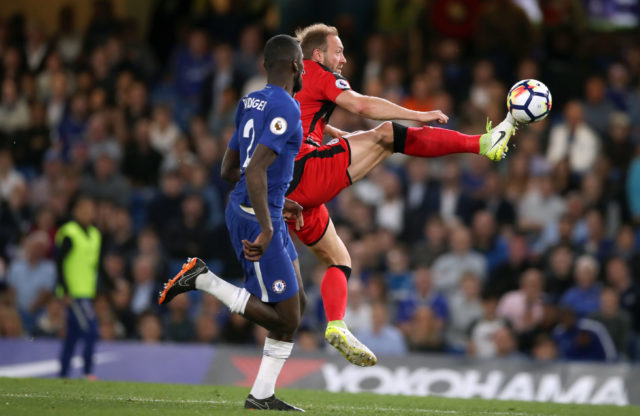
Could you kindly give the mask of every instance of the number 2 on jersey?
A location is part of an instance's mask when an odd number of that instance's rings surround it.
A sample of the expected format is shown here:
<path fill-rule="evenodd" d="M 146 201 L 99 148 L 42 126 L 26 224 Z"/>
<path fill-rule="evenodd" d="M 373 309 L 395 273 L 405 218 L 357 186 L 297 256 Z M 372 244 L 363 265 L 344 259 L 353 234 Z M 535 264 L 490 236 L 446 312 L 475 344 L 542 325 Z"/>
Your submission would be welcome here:
<path fill-rule="evenodd" d="M 250 144 L 247 148 L 247 154 L 244 162 L 242 166 L 243 170 L 247 167 L 250 162 L 252 154 L 251 153 L 251 149 L 253 145 L 255 137 L 254 121 L 253 117 L 247 121 L 244 127 L 242 137 L 245 138 L 251 138 Z"/>

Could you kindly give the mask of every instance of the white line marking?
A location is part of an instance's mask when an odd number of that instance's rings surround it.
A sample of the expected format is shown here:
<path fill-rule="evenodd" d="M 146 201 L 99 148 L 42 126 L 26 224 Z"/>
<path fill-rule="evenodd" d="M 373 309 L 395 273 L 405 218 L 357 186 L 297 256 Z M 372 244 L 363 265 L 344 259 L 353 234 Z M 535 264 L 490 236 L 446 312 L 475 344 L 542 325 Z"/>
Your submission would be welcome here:
<path fill-rule="evenodd" d="M 179 399 L 175 400 L 138 397 L 126 397 L 98 396 L 89 400 L 129 402 L 152 403 L 199 404 L 224 405 L 235 405 L 240 406 L 245 402 L 241 401 Z M 333 405 L 326 408 L 333 410 L 373 411 L 411 413 L 424 414 L 422 413 L 442 414 L 449 414 L 454 415 L 464 413 L 468 413 L 472 410 L 451 410 L 420 408 L 402 408 L 371 406 L 372 407 L 356 406 L 343 406 Z M 473 411 L 474 414 L 482 415 L 505 416 L 557 416 L 547 414 L 520 412 L 496 411 Z M 60 397 L 48 394 L 24 393 L 4 393 L 0 392 L 0 397 L 27 398 L 55 399 Z M 314 410 L 314 406 L 312 405 L 307 407 L 308 410 Z"/>

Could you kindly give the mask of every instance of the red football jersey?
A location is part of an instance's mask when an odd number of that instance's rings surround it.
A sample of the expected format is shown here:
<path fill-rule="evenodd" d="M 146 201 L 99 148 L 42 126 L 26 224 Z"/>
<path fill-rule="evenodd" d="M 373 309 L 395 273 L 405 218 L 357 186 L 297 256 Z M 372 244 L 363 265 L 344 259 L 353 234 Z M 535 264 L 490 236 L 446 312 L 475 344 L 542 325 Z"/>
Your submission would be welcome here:
<path fill-rule="evenodd" d="M 304 60 L 303 88 L 295 95 L 295 99 L 300 103 L 301 116 L 304 138 L 298 157 L 322 144 L 324 129 L 336 105 L 335 100 L 340 93 L 351 88 L 347 80 L 339 74 L 321 64 L 311 60 Z"/>

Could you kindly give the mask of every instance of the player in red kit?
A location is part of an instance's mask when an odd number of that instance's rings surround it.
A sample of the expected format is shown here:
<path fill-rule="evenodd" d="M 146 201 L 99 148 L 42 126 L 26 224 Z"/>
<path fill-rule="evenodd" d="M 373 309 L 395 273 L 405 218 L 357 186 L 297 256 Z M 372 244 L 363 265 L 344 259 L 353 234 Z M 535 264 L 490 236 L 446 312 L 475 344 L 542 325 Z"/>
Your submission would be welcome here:
<path fill-rule="evenodd" d="M 295 97 L 300 104 L 304 137 L 300 151 L 296 158 L 293 177 L 286 197 L 302 205 L 304 225 L 298 228 L 292 218 L 289 222 L 289 227 L 327 267 L 320 287 L 328 324 L 324 337 L 352 363 L 363 366 L 374 365 L 377 361 L 375 355 L 352 335 L 343 320 L 347 301 L 347 283 L 351 270 L 351 259 L 346 247 L 337 234 L 325 205 L 343 189 L 362 178 L 394 152 L 420 157 L 435 157 L 455 153 L 472 153 L 484 155 L 494 161 L 500 160 L 506 153 L 508 141 L 515 131 L 515 122 L 510 114 L 499 125 L 482 135 L 465 135 L 455 131 L 432 127 L 406 127 L 387 120 L 372 130 L 349 134 L 327 124 L 336 106 L 370 119 L 385 120 L 403 119 L 426 123 L 432 122 L 447 123 L 448 117 L 439 110 L 422 112 L 407 109 L 380 98 L 362 95 L 352 90 L 348 81 L 340 74 L 345 61 L 342 43 L 335 28 L 322 24 L 316 24 L 297 31 L 296 35 L 303 51 L 304 63 L 303 88 Z M 324 133 L 335 138 L 330 143 L 322 145 Z"/>

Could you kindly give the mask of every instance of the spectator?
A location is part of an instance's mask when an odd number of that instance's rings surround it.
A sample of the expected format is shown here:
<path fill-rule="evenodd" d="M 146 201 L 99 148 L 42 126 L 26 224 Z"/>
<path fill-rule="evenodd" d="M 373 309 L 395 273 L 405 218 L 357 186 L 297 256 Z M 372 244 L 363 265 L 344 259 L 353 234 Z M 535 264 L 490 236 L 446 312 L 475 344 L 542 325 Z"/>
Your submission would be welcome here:
<path fill-rule="evenodd" d="M 75 24 L 75 10 L 72 6 L 68 5 L 61 8 L 58 15 L 58 29 L 56 46 L 58 51 L 66 63 L 73 63 L 76 59 L 81 51 L 82 45 L 82 36 L 77 30 Z"/>
<path fill-rule="evenodd" d="M 320 343 L 319 338 L 316 332 L 307 327 L 303 326 L 304 327 L 299 328 L 296 334 L 296 344 L 298 348 L 302 351 L 309 352 L 314 352 L 319 350 Z"/>
<path fill-rule="evenodd" d="M 609 256 L 613 248 L 613 241 L 607 237 L 605 227 L 601 213 L 597 209 L 592 209 L 586 214 L 587 234 L 587 239 L 581 243 L 584 252 L 596 258 L 600 262 L 604 262 Z"/>
<path fill-rule="evenodd" d="M 481 283 L 479 278 L 472 273 L 465 273 L 462 278 L 460 289 L 453 294 L 449 300 L 450 319 L 446 329 L 446 342 L 449 351 L 456 353 L 462 353 L 466 352 L 469 346 L 470 332 L 472 325 L 483 317 L 483 312 L 482 302 L 480 297 L 481 291 Z"/>
<path fill-rule="evenodd" d="M 63 302 L 59 299 L 51 296 L 45 307 L 44 313 L 39 316 L 32 334 L 37 337 L 42 337 L 63 338 L 66 327 L 65 320 L 65 308 Z"/>
<path fill-rule="evenodd" d="M 509 237 L 508 242 L 507 262 L 498 267 L 496 271 L 490 275 L 489 280 L 485 286 L 489 290 L 499 296 L 501 296 L 509 291 L 517 289 L 517 283 L 513 276 L 520 276 L 526 270 L 534 266 L 529 259 L 528 247 L 524 235 L 514 234 Z"/>
<path fill-rule="evenodd" d="M 86 137 L 83 138 L 88 146 L 88 151 L 90 160 L 95 163 L 96 159 L 102 154 L 110 154 L 116 162 L 120 163 L 122 156 L 122 152 L 119 144 L 114 137 L 109 136 L 107 129 L 108 129 L 105 114 L 96 112 L 89 117 L 86 133 Z"/>
<path fill-rule="evenodd" d="M 348 321 L 350 327 L 353 332 L 366 331 L 371 331 L 372 313 L 372 308 L 365 298 L 364 287 L 360 279 L 352 278 L 348 282 L 348 286 L 349 290 L 348 295 L 348 302 L 345 314 L 345 321 Z"/>
<path fill-rule="evenodd" d="M 584 120 L 600 137 L 605 137 L 608 131 L 610 115 L 616 110 L 610 100 L 606 96 L 606 82 L 601 76 L 591 76 L 585 82 L 585 100 L 583 107 Z"/>
<path fill-rule="evenodd" d="M 556 361 L 558 357 L 558 353 L 556 345 L 552 337 L 546 334 L 540 334 L 535 340 L 533 345 L 532 352 L 533 359 L 537 362 L 543 362 L 543 363 Z"/>
<path fill-rule="evenodd" d="M 467 353 L 472 356 L 479 358 L 490 358 L 496 356 L 496 347 L 493 340 L 495 332 L 507 325 L 497 314 L 498 297 L 494 294 L 490 292 L 486 292 L 483 296 L 482 303 L 483 314 L 481 319 L 474 324 L 471 329 L 471 338 Z"/>
<path fill-rule="evenodd" d="M 435 260 L 447 251 L 447 230 L 441 218 L 435 215 L 428 218 L 423 230 L 424 234 L 422 240 L 413 245 L 411 257 L 413 263 L 419 266 L 431 266 Z"/>
<path fill-rule="evenodd" d="M 26 130 L 29 125 L 30 119 L 30 114 L 28 104 L 19 94 L 17 83 L 13 79 L 5 78 L 2 82 L 0 108 L 0 134 L 9 135 L 22 130 Z"/>
<path fill-rule="evenodd" d="M 558 301 L 561 297 L 572 285 L 572 272 L 574 252 L 566 245 L 559 245 L 552 250 L 549 256 L 547 268 L 545 286 L 547 294 L 550 296 L 554 303 Z"/>
<path fill-rule="evenodd" d="M 377 356 L 401 356 L 407 354 L 407 346 L 401 332 L 396 328 L 389 324 L 389 319 L 387 307 L 382 303 L 376 302 L 372 304 L 372 315 L 371 330 L 360 332 L 356 334 L 359 340 L 369 347 Z"/>
<path fill-rule="evenodd" d="M 436 318 L 433 310 L 426 306 L 419 306 L 416 310 L 410 322 L 408 323 L 406 337 L 409 348 L 412 351 L 420 352 L 433 351 L 441 351 L 444 349 L 443 328 L 439 319 Z"/>
<path fill-rule="evenodd" d="M 63 116 L 58 125 L 57 138 L 60 143 L 64 158 L 69 159 L 72 148 L 82 143 L 82 140 L 85 135 L 89 116 L 88 99 L 86 95 L 80 92 L 77 92 L 71 97 L 69 106 L 65 110 Z"/>
<path fill-rule="evenodd" d="M 132 292 L 131 285 L 127 280 L 121 279 L 117 279 L 113 284 L 113 289 L 111 292 L 111 300 L 115 317 L 122 326 L 124 330 L 124 334 L 126 338 L 132 338 L 135 336 L 136 318 L 131 308 Z"/>
<path fill-rule="evenodd" d="M 163 322 L 163 332 L 165 340 L 175 342 L 190 342 L 195 339 L 196 331 L 195 325 L 189 316 L 190 298 L 186 295 L 176 297 L 169 305 L 169 314 L 165 315 Z"/>
<path fill-rule="evenodd" d="M 385 171 L 381 176 L 381 184 L 383 195 L 383 200 L 378 204 L 376 212 L 376 224 L 381 228 L 387 229 L 396 235 L 400 234 L 404 220 L 403 216 L 404 212 L 404 202 L 402 196 L 402 188 L 400 178 L 395 174 L 389 171 Z"/>
<path fill-rule="evenodd" d="M 209 314 L 205 313 L 200 313 L 196 319 L 195 324 L 195 341 L 201 343 L 211 344 L 217 342 L 219 338 L 219 329 L 217 324 L 215 320 Z M 298 336 L 300 333 L 298 331 Z"/>
<path fill-rule="evenodd" d="M 583 317 L 593 312 L 596 312 L 600 307 L 600 295 L 602 289 L 600 283 L 596 281 L 599 270 L 598 262 L 592 257 L 587 255 L 583 255 L 577 259 L 574 274 L 574 278 L 575 284 L 561 297 L 560 304 L 572 310 L 579 317 Z"/>
<path fill-rule="evenodd" d="M 134 284 L 132 291 L 131 302 L 131 309 L 134 314 L 139 315 L 152 307 L 156 302 L 157 286 L 155 282 L 155 264 L 154 260 L 151 256 L 142 254 L 135 258 L 132 268 L 132 272 Z"/>
<path fill-rule="evenodd" d="M 0 309 L 0 337 L 5 338 L 20 338 L 25 335 L 23 329 L 22 323 L 19 312 L 14 308 L 7 307 Z"/>
<path fill-rule="evenodd" d="M 14 168 L 12 153 L 5 149 L 0 149 L 0 202 L 4 201 L 8 201 L 10 196 L 14 193 L 15 188 L 25 184 L 24 176 Z"/>
<path fill-rule="evenodd" d="M 402 235 L 408 242 L 412 242 L 420 238 L 420 234 L 424 228 L 428 218 L 435 214 L 438 195 L 439 185 L 436 180 L 430 177 L 430 167 L 428 159 L 412 158 L 407 161 L 406 168 L 408 177 L 404 196 L 403 231 Z"/>
<path fill-rule="evenodd" d="M 631 317 L 633 330 L 637 336 L 640 335 L 640 286 L 633 280 L 626 262 L 618 257 L 613 257 L 606 263 L 606 276 L 607 282 L 616 292 L 619 298 L 621 308 Z"/>
<path fill-rule="evenodd" d="M 631 321 L 629 316 L 625 311 L 620 309 L 619 298 L 618 293 L 612 288 L 606 287 L 602 289 L 600 301 L 602 308 L 598 311 L 590 314 L 588 318 L 601 323 L 606 329 L 613 342 L 618 357 L 627 357 L 627 350 L 631 328 Z"/>
<path fill-rule="evenodd" d="M 493 334 L 493 338 L 492 338 L 495 348 L 495 356 L 491 358 L 512 359 L 522 359 L 523 357 L 518 351 L 518 345 L 516 336 L 512 330 L 509 327 L 505 326 L 497 329 Z"/>
<path fill-rule="evenodd" d="M 542 321 L 543 313 L 543 286 L 544 288 L 543 276 L 540 270 L 531 268 L 525 271 L 520 277 L 520 289 L 516 291 L 511 291 L 507 293 L 500 299 L 497 312 L 499 316 L 507 321 L 516 333 L 522 333 L 531 330 Z"/>
<path fill-rule="evenodd" d="M 194 29 L 188 35 L 187 44 L 179 49 L 173 58 L 171 64 L 174 77 L 174 83 L 176 91 L 180 100 L 181 112 L 187 113 L 179 119 L 186 121 L 189 115 L 196 113 L 200 110 L 199 96 L 205 85 L 205 79 L 211 74 L 213 67 L 213 61 L 211 53 L 209 51 L 209 40 L 205 31 L 200 29 Z"/>
<path fill-rule="evenodd" d="M 172 120 L 170 108 L 166 105 L 159 105 L 154 108 L 152 121 L 148 127 L 148 133 L 150 140 L 151 147 L 157 152 L 164 156 L 171 152 L 181 133 L 176 123 Z"/>
<path fill-rule="evenodd" d="M 137 327 L 140 340 L 144 343 L 149 344 L 153 344 L 161 341 L 163 336 L 162 331 L 162 327 L 158 315 L 154 312 L 150 310 L 146 310 L 139 315 Z"/>
<path fill-rule="evenodd" d="M 208 228 L 213 229 L 224 224 L 224 204 L 218 192 L 209 182 L 206 168 L 202 164 L 197 164 L 193 166 L 192 165 L 189 180 L 189 191 L 197 194 L 201 196 L 205 205 L 206 213 L 206 224 Z"/>
<path fill-rule="evenodd" d="M 32 333 L 38 317 L 54 293 L 57 276 L 54 262 L 46 258 L 50 243 L 49 238 L 43 231 L 37 231 L 26 237 L 24 244 L 24 258 L 13 261 L 10 265 L 7 272 L 7 282 L 10 288 L 15 294 L 18 308 L 26 331 Z"/>
<path fill-rule="evenodd" d="M 452 294 L 458 286 L 464 272 L 470 271 L 474 273 L 484 282 L 486 274 L 486 261 L 484 257 L 471 249 L 471 238 L 469 230 L 463 226 L 459 226 L 452 231 L 451 238 L 451 250 L 437 258 L 434 263 L 432 269 L 434 276 L 434 284 L 435 288 L 448 295 Z"/>
<path fill-rule="evenodd" d="M 423 307 L 429 308 L 433 313 L 433 319 L 438 330 L 442 331 L 449 319 L 450 311 L 447 300 L 440 292 L 435 289 L 431 270 L 426 267 L 420 267 L 413 272 L 412 278 L 413 284 L 410 290 L 404 293 L 404 297 L 400 298 L 397 303 L 397 308 L 396 319 L 407 334 L 410 332 L 410 321 L 413 319 L 418 308 Z"/>
<path fill-rule="evenodd" d="M 552 334 L 558 348 L 560 357 L 566 360 L 589 361 L 610 361 L 616 359 L 616 354 L 615 347 L 605 327 L 598 322 L 583 318 L 578 318 L 572 309 L 562 308 L 559 314 L 560 318 L 559 323 Z"/>
<path fill-rule="evenodd" d="M 472 232 L 474 244 L 474 249 L 485 256 L 489 275 L 501 265 L 507 262 L 508 258 L 508 244 L 506 239 L 502 236 L 498 234 L 496 227 L 495 220 L 492 214 L 488 211 L 477 211 L 473 218 L 472 228 Z"/>
<path fill-rule="evenodd" d="M 123 172 L 131 182 L 134 187 L 141 187 L 150 188 L 156 186 L 158 182 L 159 170 L 162 160 L 162 156 L 152 145 L 150 137 L 150 129 L 148 120 L 141 119 L 136 122 L 133 140 L 129 143 L 125 149 L 122 167 Z"/>
<path fill-rule="evenodd" d="M 554 193 L 553 184 L 550 175 L 544 174 L 530 179 L 529 189 L 525 193 L 518 206 L 518 228 L 523 231 L 531 233 L 538 233 L 550 222 L 556 222 L 566 210 L 565 202 L 561 197 Z"/>
<path fill-rule="evenodd" d="M 211 243 L 211 231 L 206 225 L 206 214 L 204 204 L 201 197 L 196 194 L 191 194 L 186 196 L 182 203 L 182 212 L 180 216 L 169 221 L 164 235 L 163 242 L 171 258 L 180 262 L 185 258 L 190 257 L 194 257 L 209 258 Z"/>
<path fill-rule="evenodd" d="M 167 220 L 181 217 L 181 207 L 183 198 L 184 186 L 182 178 L 176 170 L 172 170 L 164 173 L 161 179 L 160 189 L 156 196 L 151 201 L 147 210 L 150 224 L 155 227 L 159 234 L 163 234 L 167 224 Z"/>
<path fill-rule="evenodd" d="M 551 129 L 547 154 L 548 161 L 554 166 L 564 158 L 568 158 L 570 165 L 571 172 L 580 175 L 590 170 L 594 165 L 600 146 L 601 138 L 583 121 L 583 112 L 582 105 L 577 101 L 571 101 L 565 105 L 564 111 L 565 121 Z"/>
<path fill-rule="evenodd" d="M 385 255 L 386 264 L 388 269 L 384 276 L 387 280 L 387 286 L 393 299 L 398 298 L 403 296 L 407 291 L 411 291 L 412 281 L 408 254 L 405 248 L 400 245 L 394 245 Z"/>

